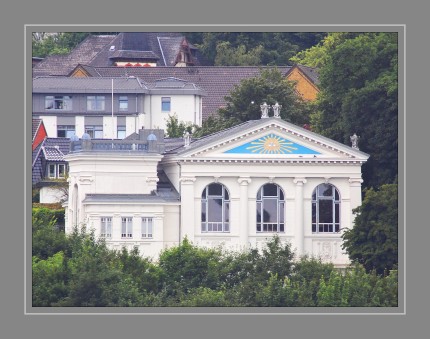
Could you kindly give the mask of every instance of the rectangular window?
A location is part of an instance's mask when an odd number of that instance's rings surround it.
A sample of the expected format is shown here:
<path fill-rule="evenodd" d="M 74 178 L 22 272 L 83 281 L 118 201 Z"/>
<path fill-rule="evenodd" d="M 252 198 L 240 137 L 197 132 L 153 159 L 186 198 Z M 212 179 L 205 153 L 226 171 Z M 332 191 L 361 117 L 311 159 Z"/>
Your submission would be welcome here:
<path fill-rule="evenodd" d="M 144 238 L 152 238 L 153 236 L 153 218 L 142 218 L 141 229 L 141 237 Z"/>
<path fill-rule="evenodd" d="M 65 174 L 66 170 L 65 168 L 65 164 L 58 164 L 58 178 L 65 178 Z"/>
<path fill-rule="evenodd" d="M 70 96 L 46 96 L 45 99 L 45 109 L 50 110 L 48 109 L 63 110 L 71 110 L 72 108 L 72 97 Z"/>
<path fill-rule="evenodd" d="M 117 126 L 117 138 L 120 139 L 124 139 L 126 136 L 126 126 Z"/>
<path fill-rule="evenodd" d="M 51 178 L 56 178 L 56 165 L 54 164 L 49 164 L 48 167 L 48 177 Z"/>
<path fill-rule="evenodd" d="M 120 96 L 119 99 L 119 111 L 128 111 L 128 97 L 126 96 Z"/>
<path fill-rule="evenodd" d="M 162 97 L 161 100 L 161 108 L 162 112 L 170 112 L 171 108 L 171 98 L 169 97 Z"/>
<path fill-rule="evenodd" d="M 105 96 L 87 96 L 87 110 L 90 111 L 104 111 L 105 109 Z"/>
<path fill-rule="evenodd" d="M 102 217 L 101 220 L 101 224 L 100 237 L 107 238 L 111 238 L 112 236 L 112 218 L 110 217 Z"/>
<path fill-rule="evenodd" d="M 75 126 L 71 125 L 58 125 L 57 128 L 57 137 L 64 137 L 69 138 L 75 135 Z"/>
<path fill-rule="evenodd" d="M 102 139 L 103 137 L 103 126 L 101 125 L 86 125 L 85 128 L 85 133 L 88 133 L 92 139 Z"/>
<path fill-rule="evenodd" d="M 132 224 L 132 218 L 130 217 L 123 217 L 122 220 L 122 226 L 121 237 L 124 238 L 131 238 L 133 237 Z"/>

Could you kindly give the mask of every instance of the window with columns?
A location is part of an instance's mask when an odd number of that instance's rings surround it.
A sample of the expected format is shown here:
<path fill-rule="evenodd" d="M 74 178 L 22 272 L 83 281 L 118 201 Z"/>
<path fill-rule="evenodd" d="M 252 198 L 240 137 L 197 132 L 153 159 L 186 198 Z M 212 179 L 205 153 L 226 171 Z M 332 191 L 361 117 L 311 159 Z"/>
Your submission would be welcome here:
<path fill-rule="evenodd" d="M 257 194 L 256 206 L 257 212 L 257 226 L 256 228 L 257 232 L 284 232 L 285 226 L 285 203 L 283 190 L 277 184 L 266 184 L 260 188 Z"/>
<path fill-rule="evenodd" d="M 314 190 L 312 196 L 312 233 L 336 233 L 340 231 L 340 198 L 339 193 L 336 187 L 330 184 L 319 184 Z"/>
<path fill-rule="evenodd" d="M 229 223 L 229 215 L 230 203 L 228 191 L 224 185 L 217 183 L 212 183 L 203 190 L 201 202 L 201 228 L 202 232 L 230 232 Z"/>

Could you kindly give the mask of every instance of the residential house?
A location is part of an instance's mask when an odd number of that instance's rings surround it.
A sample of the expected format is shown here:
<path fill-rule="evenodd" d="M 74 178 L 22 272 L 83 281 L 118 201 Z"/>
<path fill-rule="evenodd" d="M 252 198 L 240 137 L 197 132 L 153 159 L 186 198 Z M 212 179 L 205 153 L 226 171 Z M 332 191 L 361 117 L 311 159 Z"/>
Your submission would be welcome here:
<path fill-rule="evenodd" d="M 206 95 L 204 91 L 194 84 L 178 78 L 159 78 L 150 83 L 133 76 L 125 77 L 99 78 L 61 77 L 38 77 L 33 80 L 33 117 L 43 119 L 48 137 L 70 137 L 75 134 L 80 137 L 85 133 L 89 134 L 91 138 L 114 139 L 122 139 L 136 131 L 143 126 L 147 128 L 165 128 L 168 116 L 176 113 L 181 120 L 200 125 L 202 120 L 202 97 Z"/>

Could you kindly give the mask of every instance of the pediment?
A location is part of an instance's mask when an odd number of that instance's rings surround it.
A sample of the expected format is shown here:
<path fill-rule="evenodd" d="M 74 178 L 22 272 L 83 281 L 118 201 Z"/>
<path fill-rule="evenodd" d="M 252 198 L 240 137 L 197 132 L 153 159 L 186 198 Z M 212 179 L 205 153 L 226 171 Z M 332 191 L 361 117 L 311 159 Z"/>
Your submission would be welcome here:
<path fill-rule="evenodd" d="M 307 159 L 328 159 L 338 161 L 354 159 L 363 162 L 367 160 L 368 155 L 358 150 L 279 119 L 269 118 L 249 122 L 197 141 L 177 154 L 184 158 L 229 160 L 236 159 L 254 161 L 272 159 L 280 160 Z"/>

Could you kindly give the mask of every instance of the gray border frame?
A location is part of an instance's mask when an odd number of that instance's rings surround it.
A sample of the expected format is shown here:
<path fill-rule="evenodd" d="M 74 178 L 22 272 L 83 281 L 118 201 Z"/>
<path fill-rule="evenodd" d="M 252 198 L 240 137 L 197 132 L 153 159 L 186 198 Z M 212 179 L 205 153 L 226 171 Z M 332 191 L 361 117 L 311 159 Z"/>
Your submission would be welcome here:
<path fill-rule="evenodd" d="M 26 159 L 25 166 L 27 173 L 30 168 L 30 176 L 26 176 L 26 186 L 31 175 L 31 167 L 28 161 L 31 157 L 29 143 L 26 138 L 29 134 L 27 129 L 31 123 L 31 85 L 31 37 L 31 31 L 63 32 L 72 31 L 154 31 L 256 31 L 289 31 L 293 32 L 330 31 L 376 31 L 397 32 L 399 37 L 399 126 L 404 126 L 403 130 L 399 129 L 399 157 L 399 165 L 404 158 L 406 127 L 405 121 L 406 105 L 405 95 L 406 25 L 251 25 L 162 25 L 85 25 L 85 30 L 81 30 L 82 25 L 25 25 L 25 55 L 26 85 L 24 93 L 25 111 L 24 118 L 27 118 L 24 135 Z M 208 315 L 212 314 L 233 315 L 261 314 L 268 315 L 290 314 L 301 315 L 311 315 L 332 314 L 336 315 L 355 314 L 367 315 L 388 314 L 406 314 L 406 269 L 405 264 L 406 234 L 404 225 L 406 224 L 405 203 L 405 183 L 406 173 L 404 160 L 403 168 L 399 167 L 399 196 L 404 198 L 399 200 L 400 206 L 399 215 L 399 306 L 395 308 L 341 308 L 337 307 L 329 308 L 245 308 L 217 308 L 86 308 L 37 308 L 31 306 L 31 275 L 31 245 L 31 235 L 28 231 L 29 217 L 27 211 L 24 230 L 25 236 L 25 266 L 24 278 L 26 282 L 25 294 L 25 314 L 74 314 L 107 314 L 116 315 L 120 314 L 185 315 Z M 26 199 L 25 209 L 31 213 L 31 200 Z M 26 252 L 30 247 L 30 255 Z M 27 191 L 26 197 L 31 196 Z M 31 193 L 31 183 L 29 189 Z"/>

